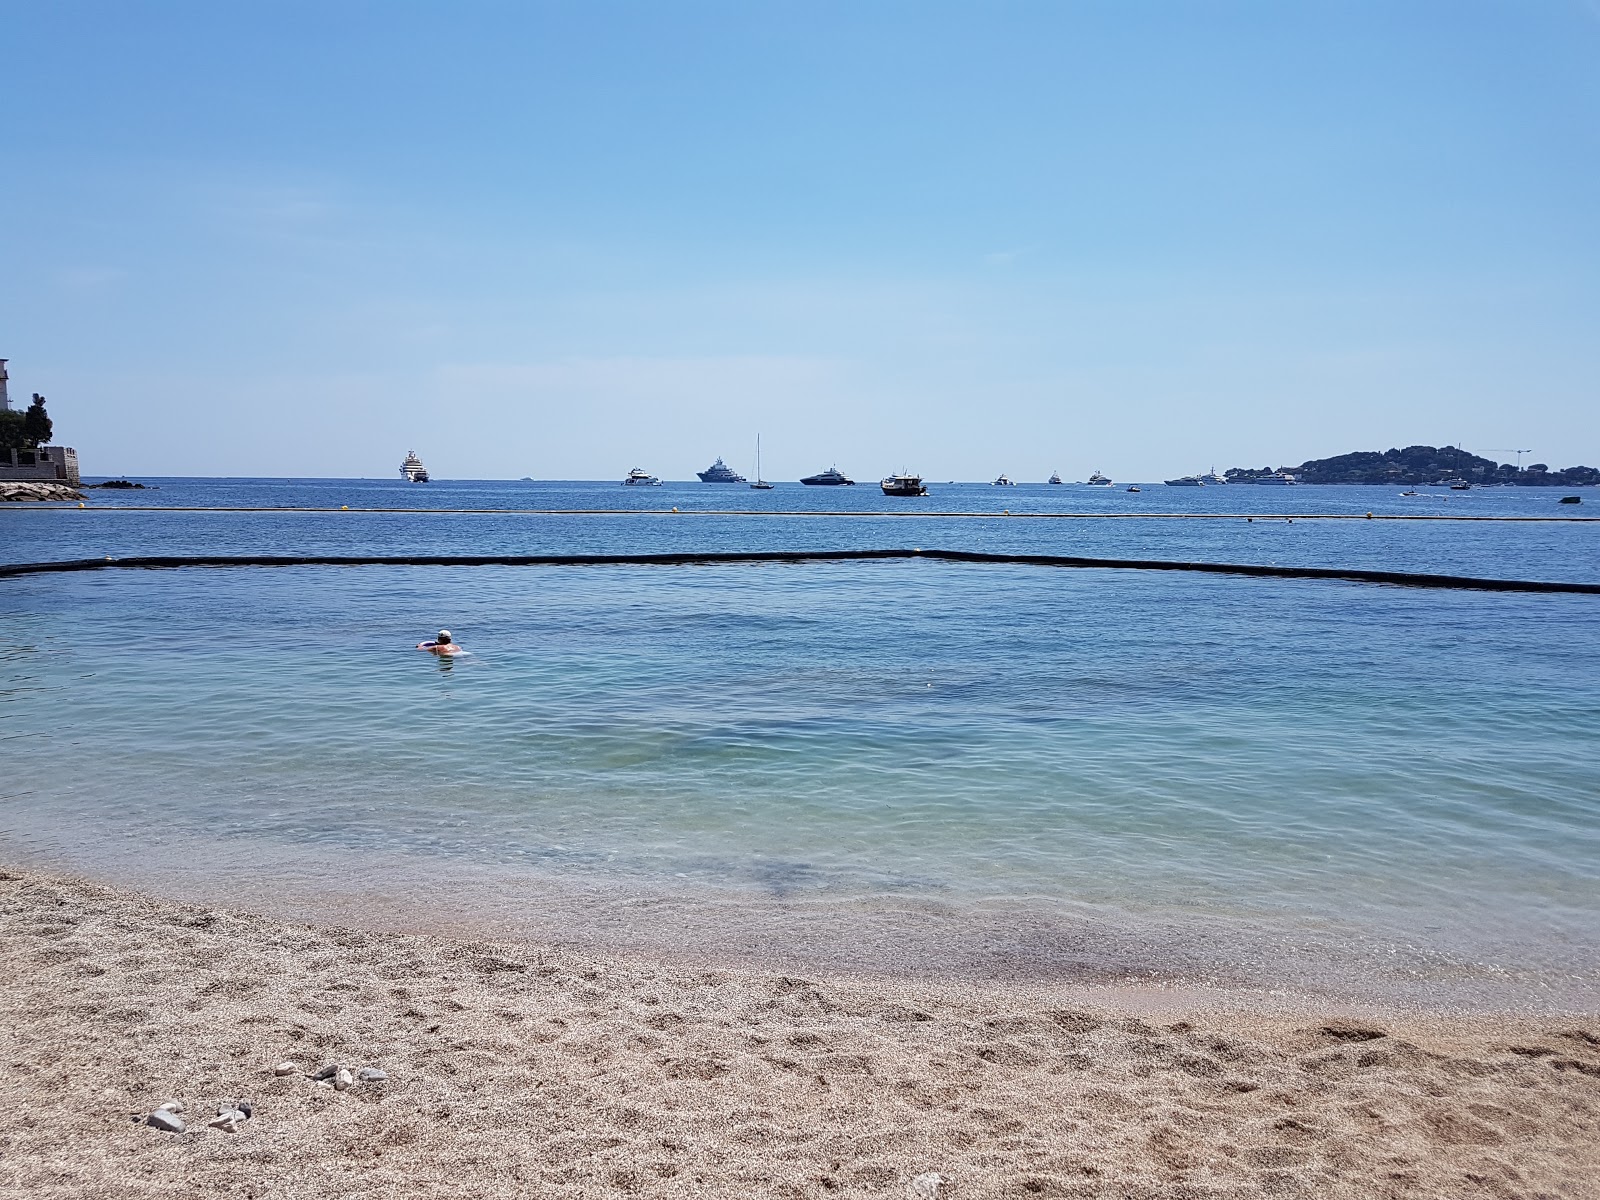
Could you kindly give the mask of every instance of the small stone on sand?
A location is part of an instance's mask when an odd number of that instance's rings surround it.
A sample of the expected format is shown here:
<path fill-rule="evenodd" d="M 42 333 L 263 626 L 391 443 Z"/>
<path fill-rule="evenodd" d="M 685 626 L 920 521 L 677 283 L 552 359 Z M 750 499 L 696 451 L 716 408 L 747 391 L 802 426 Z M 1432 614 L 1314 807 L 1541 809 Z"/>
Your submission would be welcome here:
<path fill-rule="evenodd" d="M 146 1121 L 149 1126 L 165 1131 L 180 1134 L 185 1132 L 185 1122 L 174 1112 L 164 1108 L 159 1108 L 150 1114 Z"/>
<path fill-rule="evenodd" d="M 346 1069 L 340 1067 L 334 1079 L 334 1086 L 336 1090 L 343 1091 L 347 1089 L 353 1084 L 354 1080 L 350 1072 Z"/>
<path fill-rule="evenodd" d="M 275 1076 L 284 1076 L 294 1074 L 298 1069 L 296 1064 L 292 1062 L 286 1061 L 279 1064 L 274 1070 Z"/>
<path fill-rule="evenodd" d="M 236 1133 L 246 1118 L 246 1114 L 236 1109 L 220 1113 L 208 1123 L 208 1127 L 230 1133 Z"/>
<path fill-rule="evenodd" d="M 324 1066 L 311 1077 L 318 1081 L 331 1079 L 338 1075 L 341 1068 L 338 1064 L 334 1063 Z"/>
<path fill-rule="evenodd" d="M 358 1074 L 358 1078 L 364 1082 L 379 1082 L 388 1079 L 387 1072 L 381 1069 L 368 1067 L 361 1069 Z"/>
<path fill-rule="evenodd" d="M 936 1172 L 929 1172 L 918 1175 L 909 1181 L 907 1188 L 907 1193 L 911 1200 L 937 1200 L 938 1193 L 943 1180 L 943 1176 Z"/>

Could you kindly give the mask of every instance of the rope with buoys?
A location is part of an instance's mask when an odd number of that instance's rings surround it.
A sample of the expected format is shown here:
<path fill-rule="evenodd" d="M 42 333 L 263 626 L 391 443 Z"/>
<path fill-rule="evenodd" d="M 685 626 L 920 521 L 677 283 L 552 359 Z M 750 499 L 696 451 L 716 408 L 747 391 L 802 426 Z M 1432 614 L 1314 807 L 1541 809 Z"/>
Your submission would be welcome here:
<path fill-rule="evenodd" d="M 939 549 L 886 549 L 787 551 L 679 552 L 640 554 L 326 556 L 154 556 L 71 560 L 0 565 L 0 578 L 30 575 L 116 569 L 154 569 L 316 566 L 676 566 L 754 563 L 792 563 L 915 559 L 974 564 L 1008 564 L 1044 567 L 1186 572 L 1285 579 L 1331 580 L 1421 588 L 1507 592 L 1600 595 L 1600 583 L 1504 579 L 1361 569 L 997 553 Z"/>

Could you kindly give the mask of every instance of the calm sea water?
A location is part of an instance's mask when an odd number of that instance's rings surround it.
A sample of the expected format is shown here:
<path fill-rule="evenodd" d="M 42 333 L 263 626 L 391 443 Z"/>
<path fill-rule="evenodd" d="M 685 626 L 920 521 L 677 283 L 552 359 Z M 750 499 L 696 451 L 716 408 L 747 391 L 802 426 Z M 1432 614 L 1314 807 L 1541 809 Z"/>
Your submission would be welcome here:
<path fill-rule="evenodd" d="M 671 568 L 292 568 L 87 574 L 0 580 L 0 850 L 6 857 L 199 896 L 322 916 L 327 911 L 468 922 L 563 939 L 874 967 L 1221 981 L 1433 1002 L 1592 1009 L 1600 976 L 1600 599 L 1423 591 L 1345 584 L 906 562 Z M 1558 514 L 1555 493 L 1507 489 L 1401 500 L 1392 489 L 937 488 L 931 503 L 991 520 L 844 515 L 905 510 L 868 489 L 622 489 L 612 485 L 402 485 L 357 481 L 163 481 L 156 493 L 98 494 L 91 510 L 0 510 L 0 559 L 18 561 L 108 554 L 723 549 L 910 545 L 1381 567 L 1559 579 L 1600 580 L 1600 525 L 1006 518 L 999 511 Z M 393 507 L 633 508 L 621 515 L 186 513 L 182 505 Z M 411 648 L 444 624 L 473 654 L 444 664 Z M 673 513 L 729 505 L 838 510 L 804 518 Z"/>

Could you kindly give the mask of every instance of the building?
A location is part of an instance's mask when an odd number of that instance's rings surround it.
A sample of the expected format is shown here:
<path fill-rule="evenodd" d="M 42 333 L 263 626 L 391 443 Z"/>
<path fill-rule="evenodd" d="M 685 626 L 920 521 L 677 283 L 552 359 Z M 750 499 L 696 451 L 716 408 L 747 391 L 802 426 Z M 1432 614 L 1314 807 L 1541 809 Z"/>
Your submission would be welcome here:
<path fill-rule="evenodd" d="M 76 485 L 81 481 L 76 451 L 72 448 L 51 445 L 32 449 L 0 449 L 0 482 L 61 482 Z M 7 359 L 0 359 L 0 412 L 11 411 L 8 390 Z"/>

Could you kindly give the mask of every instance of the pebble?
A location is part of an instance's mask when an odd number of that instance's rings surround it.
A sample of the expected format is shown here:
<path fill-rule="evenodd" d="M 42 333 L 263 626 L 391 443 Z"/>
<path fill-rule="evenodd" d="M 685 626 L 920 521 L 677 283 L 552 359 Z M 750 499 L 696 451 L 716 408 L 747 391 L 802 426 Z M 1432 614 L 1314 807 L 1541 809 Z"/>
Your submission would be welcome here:
<path fill-rule="evenodd" d="M 388 1079 L 387 1072 L 381 1069 L 368 1067 L 361 1069 L 358 1074 L 358 1078 L 364 1082 L 380 1082 Z"/>
<path fill-rule="evenodd" d="M 274 1070 L 275 1076 L 285 1076 L 295 1073 L 298 1069 L 296 1064 L 290 1061 L 286 1061 L 279 1064 Z"/>
<path fill-rule="evenodd" d="M 346 1069 L 340 1068 L 335 1076 L 333 1085 L 335 1089 L 341 1092 L 348 1089 L 353 1084 L 354 1079 L 350 1072 Z"/>
<path fill-rule="evenodd" d="M 248 1116 L 237 1108 L 220 1113 L 208 1123 L 208 1127 L 231 1133 L 236 1133 Z"/>
<path fill-rule="evenodd" d="M 146 1121 L 149 1126 L 165 1131 L 180 1134 L 185 1132 L 185 1123 L 177 1113 L 165 1108 L 159 1108 L 150 1114 Z"/>
<path fill-rule="evenodd" d="M 320 1080 L 316 1082 L 316 1086 L 322 1089 L 333 1090 L 334 1086 L 332 1082 L 325 1080 Z"/>
<path fill-rule="evenodd" d="M 169 1101 L 158 1106 L 158 1110 L 177 1114 L 181 1114 L 184 1110 L 183 1103 L 176 1101 Z"/>
<path fill-rule="evenodd" d="M 942 1175 L 936 1172 L 929 1172 L 918 1175 L 909 1181 L 907 1188 L 907 1193 L 911 1200 L 937 1200 L 939 1189 L 944 1180 Z"/>
<path fill-rule="evenodd" d="M 342 1068 L 337 1063 L 331 1063 L 323 1067 L 312 1076 L 312 1078 L 319 1081 L 331 1079 L 337 1076 Z"/>

